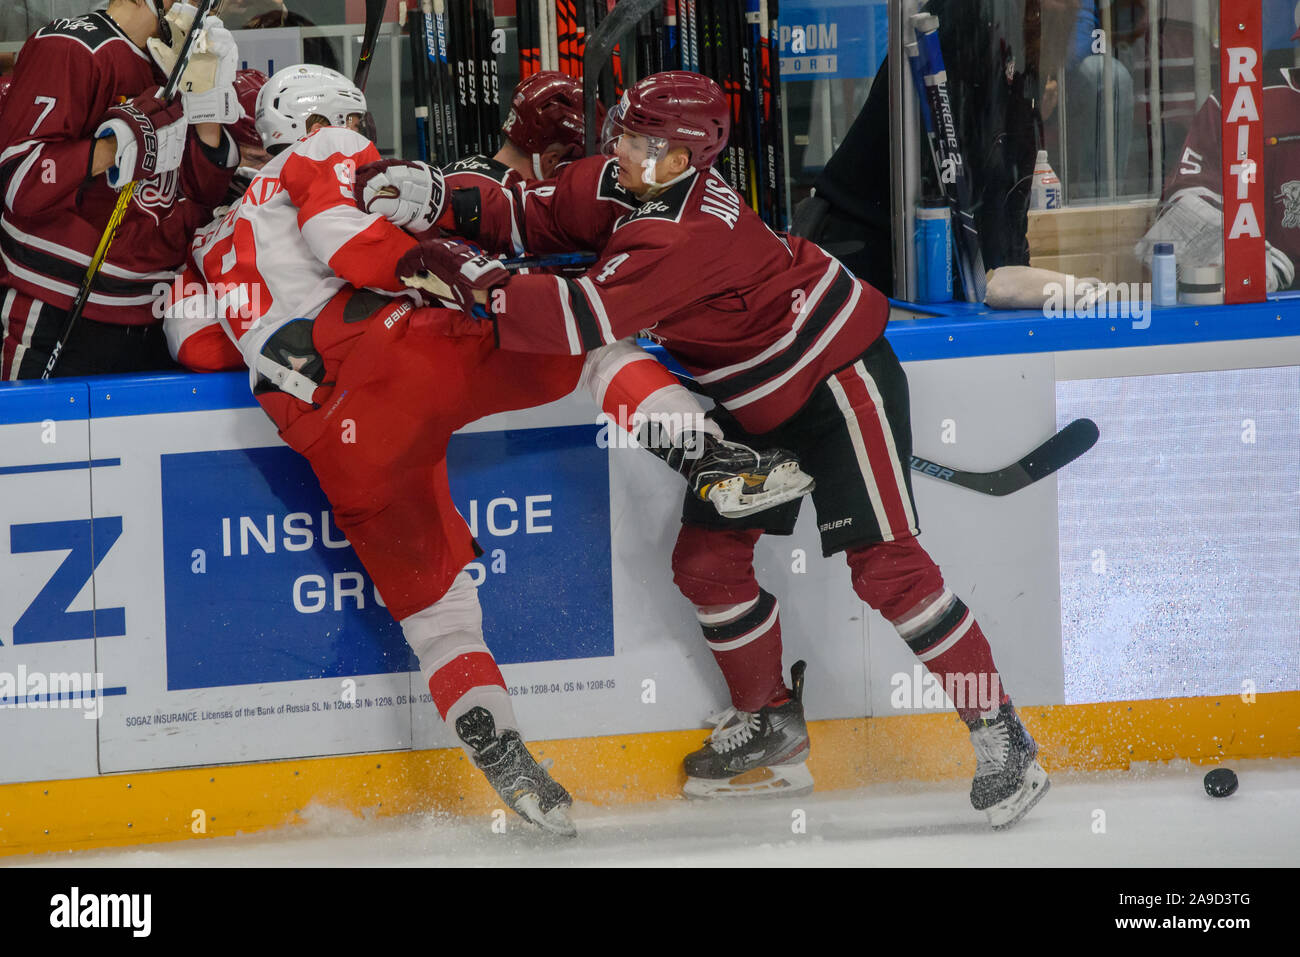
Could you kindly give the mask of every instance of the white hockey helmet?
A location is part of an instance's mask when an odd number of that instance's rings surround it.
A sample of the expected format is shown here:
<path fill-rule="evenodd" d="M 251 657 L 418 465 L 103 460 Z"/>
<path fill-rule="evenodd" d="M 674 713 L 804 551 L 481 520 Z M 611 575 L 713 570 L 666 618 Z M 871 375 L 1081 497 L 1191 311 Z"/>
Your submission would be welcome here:
<path fill-rule="evenodd" d="M 349 115 L 368 113 L 365 95 L 348 79 L 337 71 L 318 65 L 304 64 L 281 69 L 269 79 L 258 94 L 256 109 L 256 126 L 266 150 L 291 145 L 307 136 L 307 120 L 312 116 L 321 115 L 333 126 L 346 127 Z"/>

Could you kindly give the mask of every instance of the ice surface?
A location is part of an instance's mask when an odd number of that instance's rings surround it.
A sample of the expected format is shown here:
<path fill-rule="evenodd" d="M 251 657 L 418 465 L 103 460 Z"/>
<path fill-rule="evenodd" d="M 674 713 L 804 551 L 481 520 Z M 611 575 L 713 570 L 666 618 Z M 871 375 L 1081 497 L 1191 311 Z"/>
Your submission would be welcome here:
<path fill-rule="evenodd" d="M 1243 761 L 1230 764 L 1241 778 L 1239 791 L 1227 799 L 1206 796 L 1201 781 L 1208 767 L 1185 763 L 1137 766 L 1127 772 L 1053 774 L 1051 791 L 1019 826 L 994 833 L 968 804 L 967 785 L 955 781 L 937 785 L 906 784 L 815 794 L 801 799 L 706 803 L 677 800 L 611 807 L 577 806 L 574 816 L 581 834 L 574 840 L 552 839 L 510 817 L 506 833 L 494 833 L 490 814 L 469 818 L 435 814 L 364 820 L 339 811 L 311 810 L 304 826 L 237 837 L 184 841 L 138 849 L 53 854 L 4 859 L 6 865 L 151 867 L 362 866 L 977 866 L 1203 866 L 1215 862 L 1236 866 L 1293 866 L 1300 861 L 1300 759 Z M 798 810 L 806 817 L 806 833 L 794 833 Z M 1095 832 L 1099 812 L 1104 812 L 1104 833 Z"/>

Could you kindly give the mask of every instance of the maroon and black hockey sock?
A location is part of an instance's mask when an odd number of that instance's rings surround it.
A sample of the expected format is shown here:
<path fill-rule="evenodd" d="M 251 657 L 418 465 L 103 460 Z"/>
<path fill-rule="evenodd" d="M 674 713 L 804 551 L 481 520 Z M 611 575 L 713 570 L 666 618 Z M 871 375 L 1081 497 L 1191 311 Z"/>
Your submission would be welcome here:
<path fill-rule="evenodd" d="M 705 639 L 727 683 L 734 707 L 739 711 L 754 712 L 767 705 L 783 702 L 788 696 L 782 675 L 782 646 L 778 604 L 774 596 L 760 589 L 758 596 L 751 601 L 708 613 L 697 611 Z"/>
<path fill-rule="evenodd" d="M 973 614 L 960 599 L 945 590 L 938 599 L 917 614 L 893 623 L 918 658 L 941 683 L 963 721 L 971 728 L 985 715 L 1011 700 L 1002 686 L 989 644 Z"/>

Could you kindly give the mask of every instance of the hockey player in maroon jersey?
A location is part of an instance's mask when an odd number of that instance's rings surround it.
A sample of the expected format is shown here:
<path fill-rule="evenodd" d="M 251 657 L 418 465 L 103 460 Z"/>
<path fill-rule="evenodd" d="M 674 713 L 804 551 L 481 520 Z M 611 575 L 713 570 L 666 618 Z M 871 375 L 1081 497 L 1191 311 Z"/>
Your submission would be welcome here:
<path fill-rule="evenodd" d="M 940 570 L 916 540 L 918 528 L 907 463 L 911 446 L 906 377 L 883 334 L 888 302 L 811 242 L 774 235 L 710 167 L 729 137 L 727 100 L 714 82 L 695 74 L 672 72 L 649 76 L 627 92 L 608 118 L 607 158 L 593 157 L 570 164 L 551 182 L 516 188 L 501 196 L 462 197 L 457 210 L 489 247 L 504 245 L 513 222 L 531 253 L 594 248 L 600 258 L 581 279 L 509 275 L 455 243 L 429 239 L 403 261 L 415 281 L 447 289 L 460 301 L 488 303 L 494 331 L 503 348 L 576 355 L 646 327 L 715 400 L 727 433 L 745 442 L 791 448 L 817 483 L 812 494 L 825 554 L 844 552 L 856 594 L 892 622 L 905 642 L 939 679 L 956 679 L 954 686 L 996 689 L 988 700 L 956 700 L 978 758 L 970 800 L 997 828 L 1014 824 L 1046 793 L 1049 778 L 1037 762 L 1037 747 L 1000 685 L 989 645 L 969 609 L 945 587 Z M 793 793 L 812 788 L 805 763 L 810 746 L 802 706 L 802 662 L 793 667 L 793 689 L 784 685 L 776 598 L 759 586 L 752 567 L 753 546 L 763 532 L 790 533 L 799 502 L 747 520 L 726 522 L 687 501 L 673 560 L 675 582 L 696 608 L 705 638 L 731 689 L 732 705 L 702 749 L 686 757 L 687 794 Z"/>
<path fill-rule="evenodd" d="M 1179 267 L 1221 267 L 1224 263 L 1221 154 L 1222 108 L 1218 98 L 1211 95 L 1196 113 L 1177 167 L 1166 183 L 1159 217 L 1136 247 L 1137 256 L 1149 262 L 1154 242 L 1171 241 Z M 1264 87 L 1261 110 L 1264 143 L 1263 170 L 1267 200 L 1266 219 L 1262 225 L 1266 242 L 1267 291 L 1271 293 L 1296 288 L 1296 264 L 1300 262 L 1300 68 L 1284 68 Z M 1300 9 L 1297 5 L 1297 30 L 1291 40 L 1300 42 Z"/>
<path fill-rule="evenodd" d="M 204 47 L 192 59 L 186 82 L 194 88 L 168 105 L 156 98 L 188 28 L 184 7 L 139 0 L 112 0 L 105 11 L 56 21 L 35 33 L 22 48 L 0 119 L 0 309 L 4 335 L 0 373 L 6 379 L 39 377 L 66 322 L 66 317 L 116 203 L 118 188 L 137 180 L 135 196 L 92 290 L 82 317 L 62 353 L 55 375 L 76 375 L 172 368 L 155 308 L 155 286 L 170 279 L 183 263 L 189 239 L 223 198 L 239 154 L 222 125 L 239 118 L 233 83 L 238 54 L 232 37 L 217 17 L 206 19 Z M 160 7 L 168 8 L 167 44 L 160 39 Z"/>

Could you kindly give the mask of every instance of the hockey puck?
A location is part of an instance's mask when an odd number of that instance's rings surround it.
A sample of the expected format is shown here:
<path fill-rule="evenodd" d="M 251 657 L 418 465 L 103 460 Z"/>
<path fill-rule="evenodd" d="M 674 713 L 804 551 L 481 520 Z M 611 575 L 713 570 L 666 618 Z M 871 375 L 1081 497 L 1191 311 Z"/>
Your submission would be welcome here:
<path fill-rule="evenodd" d="M 1217 768 L 1208 772 L 1204 777 L 1203 783 L 1207 794 L 1213 797 L 1226 797 L 1232 795 L 1238 788 L 1238 778 L 1232 770 L 1227 768 Z"/>

